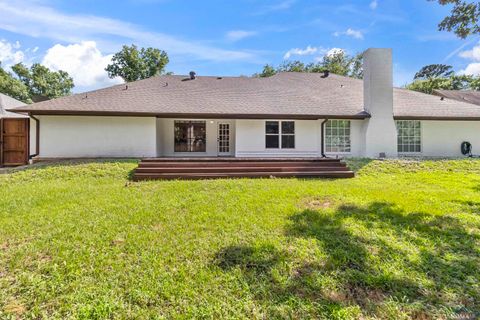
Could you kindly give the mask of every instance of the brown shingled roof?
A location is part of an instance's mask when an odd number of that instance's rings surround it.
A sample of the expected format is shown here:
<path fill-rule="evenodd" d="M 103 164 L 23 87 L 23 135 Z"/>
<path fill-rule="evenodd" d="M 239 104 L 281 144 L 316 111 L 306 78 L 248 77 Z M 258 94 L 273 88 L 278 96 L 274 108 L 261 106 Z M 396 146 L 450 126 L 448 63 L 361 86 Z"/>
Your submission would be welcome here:
<path fill-rule="evenodd" d="M 23 106 L 26 104 L 22 102 L 8 96 L 1 93 L 0 94 L 0 118 L 26 118 L 27 116 L 20 114 L 6 111 L 6 109 L 14 108 L 18 107 Z"/>
<path fill-rule="evenodd" d="M 281 73 L 269 78 L 235 77 L 197 77 L 194 81 L 184 76 L 160 76 L 81 94 L 74 95 L 37 103 L 16 109 L 37 114 L 151 115 L 169 117 L 191 117 L 244 118 L 303 118 L 307 119 L 324 118 L 363 118 L 370 117 L 363 107 L 363 81 L 331 74 L 327 79 L 316 73 Z M 394 115 L 400 117 L 430 117 L 434 116 L 445 117 L 480 118 L 480 111 L 469 104 L 447 100 L 441 101 L 440 97 L 394 88 Z"/>
<path fill-rule="evenodd" d="M 475 104 L 480 106 L 480 91 L 466 90 L 434 90 L 434 94 L 445 98 L 451 99 L 468 103 Z"/>

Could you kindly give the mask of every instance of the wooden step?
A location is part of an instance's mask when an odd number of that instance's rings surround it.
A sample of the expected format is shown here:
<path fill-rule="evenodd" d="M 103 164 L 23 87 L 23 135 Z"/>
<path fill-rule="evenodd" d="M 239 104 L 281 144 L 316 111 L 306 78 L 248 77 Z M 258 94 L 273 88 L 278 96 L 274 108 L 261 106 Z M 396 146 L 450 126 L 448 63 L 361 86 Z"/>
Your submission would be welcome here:
<path fill-rule="evenodd" d="M 314 171 L 310 172 L 251 172 L 227 173 L 135 173 L 134 178 L 135 181 L 160 179 L 165 180 L 178 180 L 176 179 L 184 180 L 207 179 L 234 178 L 265 178 L 276 177 L 280 178 L 285 177 L 308 178 L 350 178 L 354 177 L 354 173 L 351 171 Z"/>
<path fill-rule="evenodd" d="M 301 166 L 295 167 L 283 167 L 279 166 L 273 167 L 255 167 L 232 166 L 228 167 L 140 167 L 136 169 L 135 173 L 225 173 L 236 172 L 240 173 L 261 172 L 269 172 L 273 173 L 278 172 L 312 172 L 343 171 L 349 171 L 348 167 L 305 167 Z"/>
<path fill-rule="evenodd" d="M 139 167 L 144 168 L 151 167 L 155 168 L 180 167 L 199 167 L 203 168 L 208 167 L 301 167 L 346 167 L 346 163 L 342 162 L 289 162 L 291 161 L 285 162 L 237 162 L 239 161 L 231 162 L 219 162 L 213 161 L 209 162 L 203 161 L 205 162 L 152 162 L 154 161 L 148 162 L 143 161 L 139 163 Z"/>
<path fill-rule="evenodd" d="M 186 162 L 190 163 L 199 162 L 260 162 L 322 162 L 339 162 L 343 159 L 327 158 L 265 158 L 233 158 L 223 157 L 213 158 L 195 157 L 190 158 L 146 158 L 142 159 L 142 162 L 177 162 L 175 163 Z"/>

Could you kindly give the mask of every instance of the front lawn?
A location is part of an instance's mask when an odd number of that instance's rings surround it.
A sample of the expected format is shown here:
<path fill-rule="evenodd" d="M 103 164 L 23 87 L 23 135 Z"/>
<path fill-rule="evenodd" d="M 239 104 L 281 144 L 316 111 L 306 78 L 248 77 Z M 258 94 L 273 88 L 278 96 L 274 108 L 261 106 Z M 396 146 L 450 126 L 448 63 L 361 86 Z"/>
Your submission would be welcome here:
<path fill-rule="evenodd" d="M 355 161 L 349 164 L 358 170 L 357 178 L 344 180 L 310 180 L 286 179 L 130 182 L 128 178 L 136 163 L 132 161 L 119 161 L 57 165 L 0 175 L 0 318 L 61 319 L 237 318 L 412 319 L 480 318 L 480 160 L 449 161 Z"/>

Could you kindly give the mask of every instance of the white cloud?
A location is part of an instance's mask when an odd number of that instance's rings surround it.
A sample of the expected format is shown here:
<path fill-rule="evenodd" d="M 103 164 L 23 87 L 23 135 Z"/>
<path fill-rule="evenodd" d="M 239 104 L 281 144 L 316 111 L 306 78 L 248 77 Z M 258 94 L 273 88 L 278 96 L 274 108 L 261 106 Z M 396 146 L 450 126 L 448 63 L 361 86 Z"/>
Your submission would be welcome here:
<path fill-rule="evenodd" d="M 470 63 L 465 69 L 460 71 L 461 74 L 471 75 L 480 76 L 480 63 L 478 62 L 476 63 Z"/>
<path fill-rule="evenodd" d="M 308 55 L 312 55 L 324 49 L 317 47 L 308 46 L 304 49 L 298 48 L 293 48 L 286 52 L 283 58 L 286 59 L 288 59 L 295 55 L 302 56 Z"/>
<path fill-rule="evenodd" d="M 43 59 L 42 64 L 53 70 L 62 70 L 68 72 L 73 79 L 76 86 L 85 87 L 103 87 L 115 84 L 122 83 L 122 79 L 112 79 L 108 78 L 105 68 L 111 61 L 113 55 L 103 55 L 94 41 L 85 41 L 78 44 L 65 45 L 57 44 L 50 48 Z"/>
<path fill-rule="evenodd" d="M 378 0 L 373 0 L 372 2 L 371 0 L 369 7 L 373 10 L 375 10 L 378 6 Z"/>
<path fill-rule="evenodd" d="M 0 61 L 4 67 L 7 66 L 7 67 L 24 61 L 25 57 L 25 53 L 23 51 L 19 50 L 21 46 L 19 42 L 17 41 L 13 44 L 7 41 L 2 39 L 0 42 Z"/>
<path fill-rule="evenodd" d="M 352 28 L 348 28 L 347 30 L 342 32 L 338 31 L 333 34 L 334 36 L 338 37 L 342 35 L 344 35 L 352 37 L 356 39 L 363 39 L 364 37 L 362 31 L 353 29 Z"/>
<path fill-rule="evenodd" d="M 479 44 L 475 46 L 470 50 L 468 50 L 460 52 L 459 56 L 463 58 L 472 60 L 476 61 L 480 61 L 480 42 Z"/>
<path fill-rule="evenodd" d="M 0 5 L 0 29 L 33 37 L 42 37 L 70 43 L 79 43 L 87 39 L 94 39 L 99 43 L 101 39 L 107 44 L 112 38 L 119 40 L 109 48 L 115 51 L 120 45 L 129 42 L 134 42 L 142 46 L 154 46 L 165 50 L 172 55 L 181 55 L 189 59 L 215 61 L 250 60 L 256 56 L 252 52 L 227 50 L 214 47 L 201 43 L 185 40 L 168 34 L 148 31 L 136 25 L 119 20 L 90 15 L 77 15 L 64 13 L 42 4 L 37 0 L 1 0 Z"/>
<path fill-rule="evenodd" d="M 227 40 L 233 42 L 237 41 L 250 37 L 254 36 L 258 33 L 254 31 L 238 30 L 233 30 L 228 32 L 227 32 L 226 36 Z"/>
<path fill-rule="evenodd" d="M 328 56 L 330 56 L 341 53 L 345 53 L 345 50 L 341 48 L 332 48 L 330 49 L 326 52 L 327 57 Z"/>
<path fill-rule="evenodd" d="M 480 43 L 478 43 L 478 44 L 471 49 L 472 50 L 460 51 L 459 56 L 466 59 L 471 61 L 464 70 L 462 70 L 458 73 L 462 74 L 473 75 L 480 75 Z"/>

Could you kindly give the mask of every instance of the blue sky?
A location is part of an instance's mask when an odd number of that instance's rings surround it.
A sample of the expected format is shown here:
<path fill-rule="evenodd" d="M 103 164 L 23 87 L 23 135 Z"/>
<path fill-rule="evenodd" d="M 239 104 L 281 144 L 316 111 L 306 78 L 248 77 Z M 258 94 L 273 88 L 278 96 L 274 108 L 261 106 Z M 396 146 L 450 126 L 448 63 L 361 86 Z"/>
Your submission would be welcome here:
<path fill-rule="evenodd" d="M 194 69 L 199 75 L 249 75 L 261 70 L 265 63 L 278 65 L 286 58 L 311 62 L 319 59 L 331 49 L 339 48 L 351 55 L 371 47 L 392 47 L 394 54 L 394 82 L 399 86 L 409 82 L 417 70 L 426 64 L 437 63 L 451 64 L 458 72 L 480 73 L 480 48 L 478 36 L 462 40 L 450 33 L 437 31 L 437 24 L 449 12 L 449 8 L 427 0 L 378 0 L 336 1 L 302 0 L 237 0 L 233 1 L 207 0 L 118 0 L 114 1 L 84 0 L 69 1 L 51 0 L 0 0 L 0 59 L 6 67 L 20 61 L 27 63 L 40 62 L 54 69 L 64 69 L 72 75 L 77 85 L 76 92 L 117 84 L 119 79 L 108 79 L 103 69 L 123 43 L 157 47 L 168 52 L 171 59 L 167 69 L 177 74 L 185 74 Z"/>

